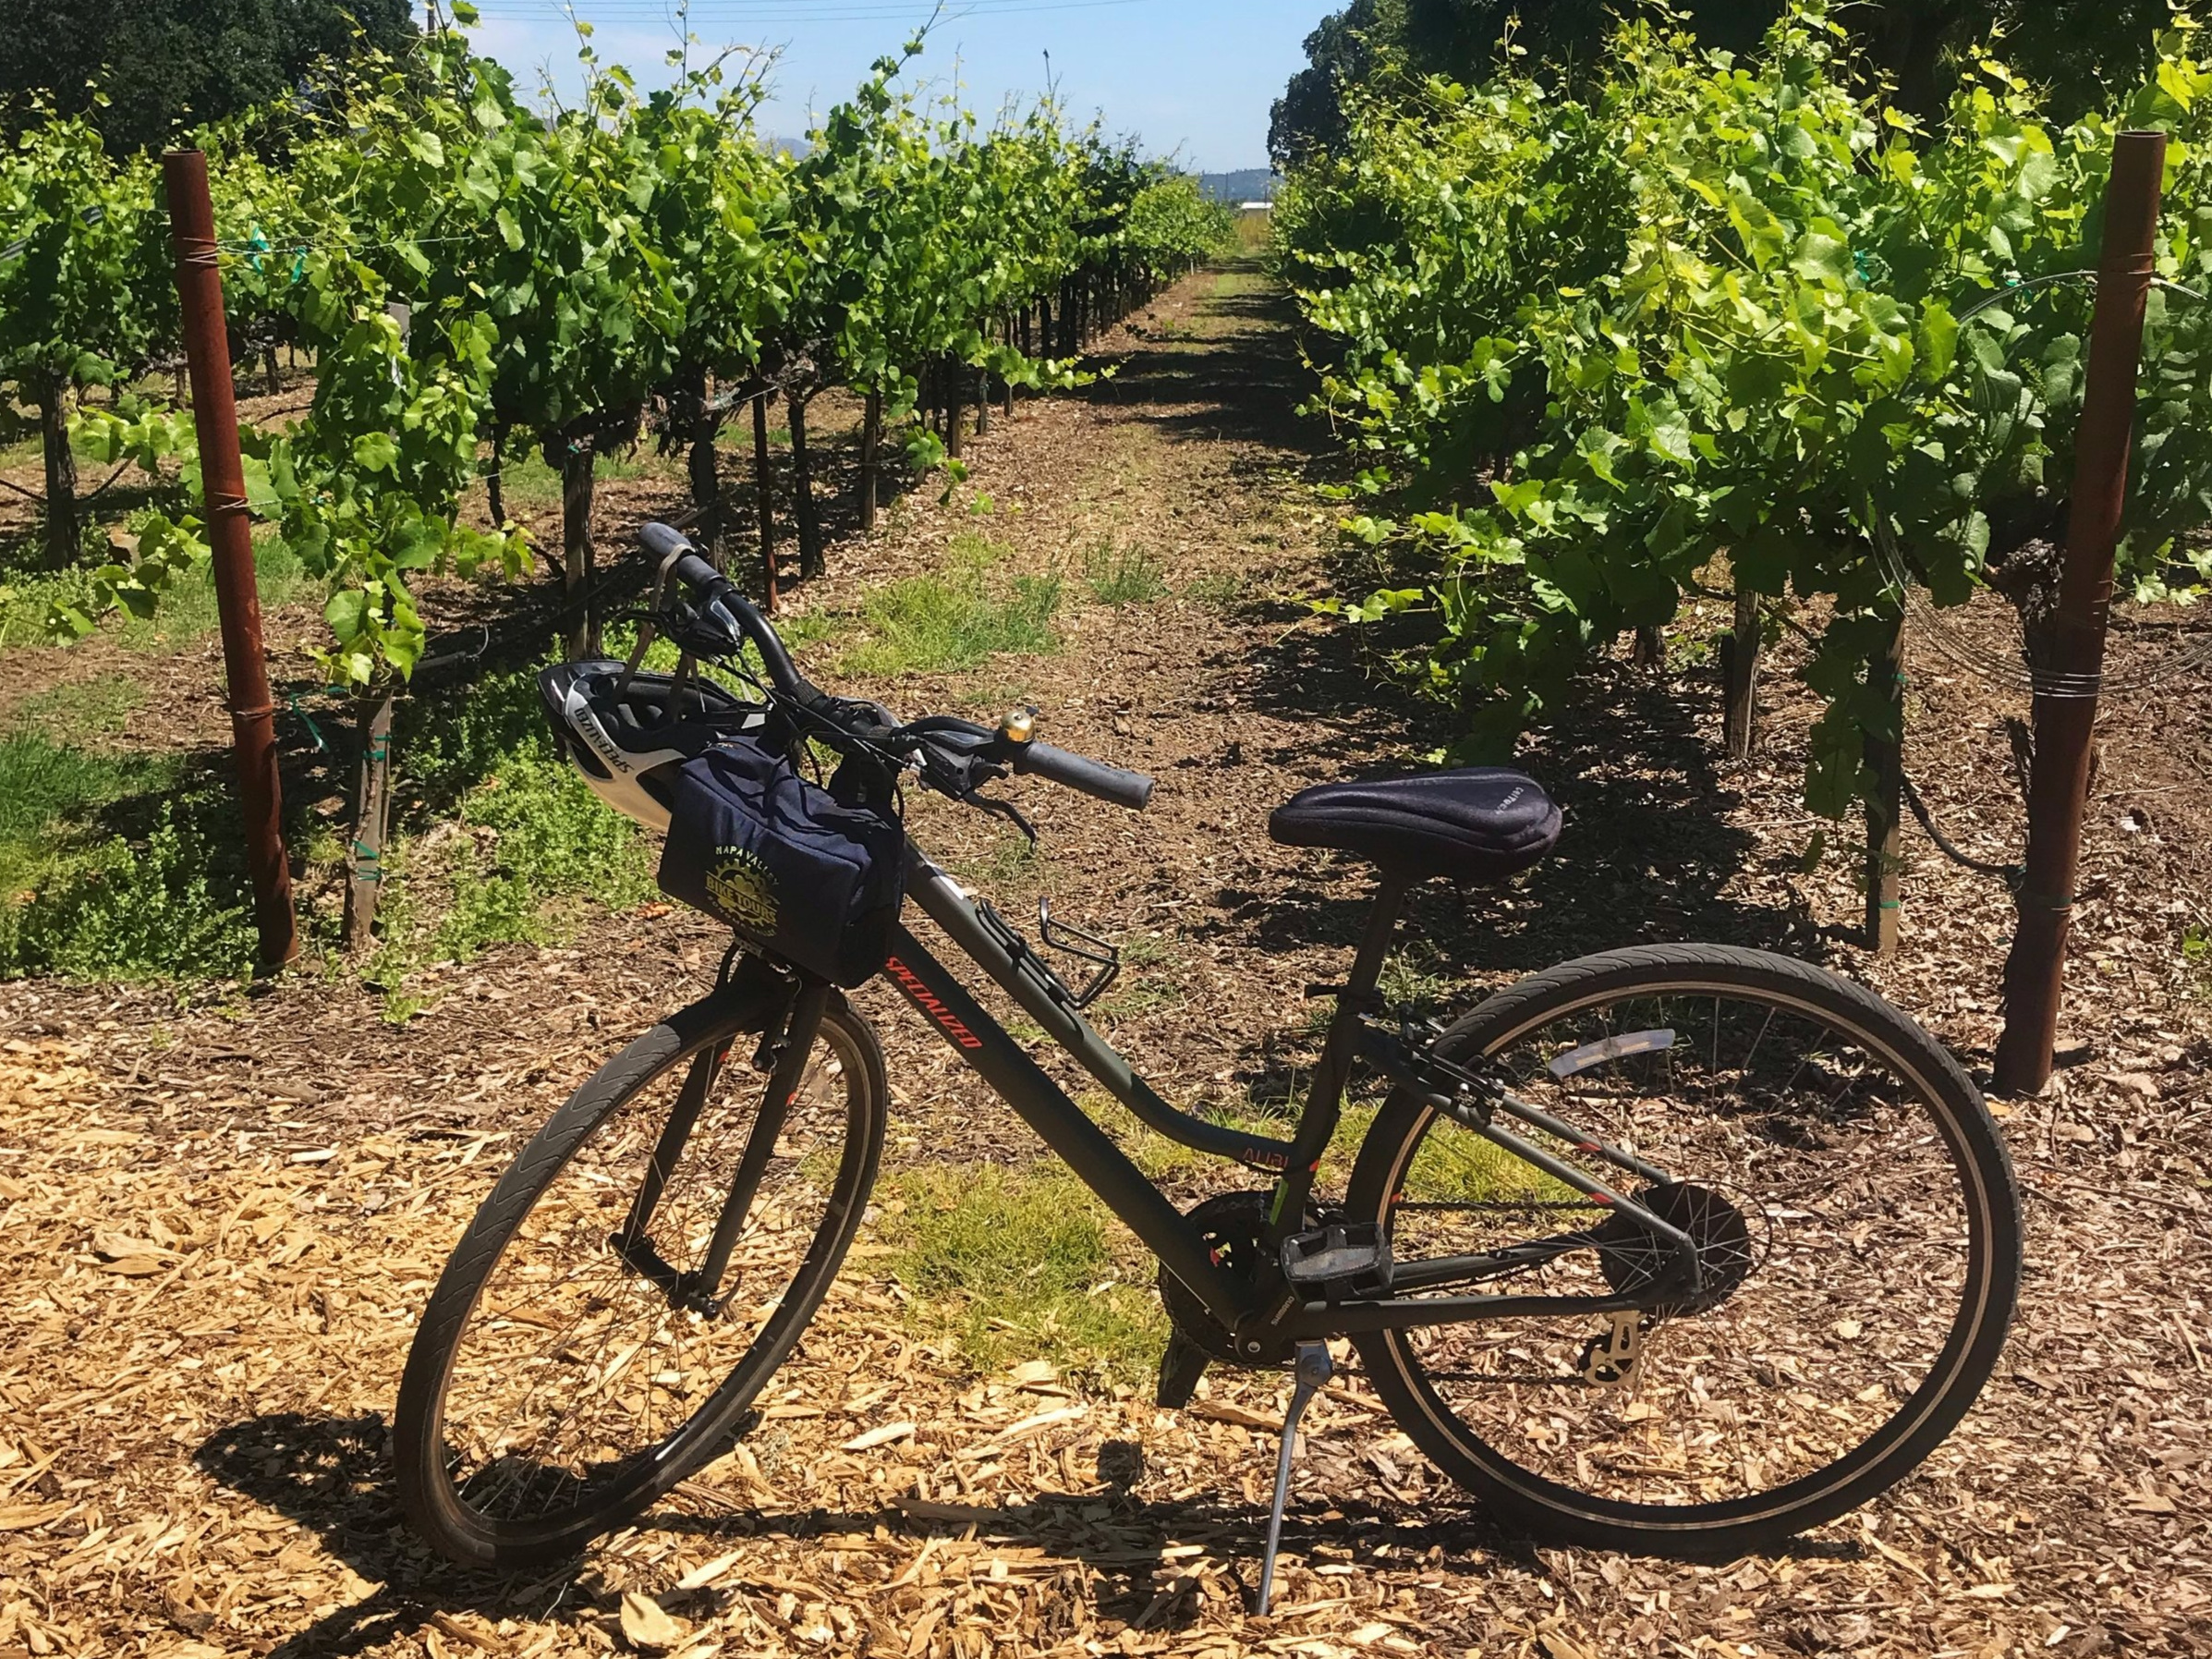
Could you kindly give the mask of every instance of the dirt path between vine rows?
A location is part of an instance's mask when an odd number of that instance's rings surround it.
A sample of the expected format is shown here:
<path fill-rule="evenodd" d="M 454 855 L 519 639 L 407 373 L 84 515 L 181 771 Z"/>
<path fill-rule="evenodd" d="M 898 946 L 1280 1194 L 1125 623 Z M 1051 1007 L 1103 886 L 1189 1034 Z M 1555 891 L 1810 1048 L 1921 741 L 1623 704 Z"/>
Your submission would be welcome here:
<path fill-rule="evenodd" d="M 2026 1305 L 1999 1374 L 1967 1423 L 1899 1491 L 1779 1555 L 1707 1568 L 1529 1546 L 1491 1526 L 1396 1433 L 1355 1367 L 1308 1418 L 1274 1617 L 1249 1612 L 1283 1378 L 1217 1372 L 1192 1410 L 1035 1366 L 978 1374 L 902 1317 L 909 1294 L 865 1247 L 769 1400 L 764 1433 L 577 1568 L 504 1583 L 436 1567 L 394 1519 L 384 1437 L 411 1323 L 451 1241 L 517 1142 L 608 1051 L 711 979 L 718 944 L 707 927 L 650 906 L 563 948 L 504 948 L 419 981 L 425 1011 L 394 1029 L 376 994 L 340 974 L 206 1005 L 156 990 L 0 985 L 0 1251 L 13 1292 L 0 1311 L 0 1654 L 546 1654 L 625 1650 L 624 1593 L 654 1597 L 685 1654 L 1350 1653 L 1954 1655 L 2212 1652 L 2206 1501 L 2212 1391 L 2212 1275 L 2203 1206 L 2212 1177 L 2212 1013 L 2183 930 L 2206 920 L 2212 726 L 2204 679 L 2172 681 L 2109 739 L 2091 836 L 2104 897 L 2085 909 L 2066 1073 L 2047 1097 L 2005 1108 L 2031 1225 Z M 1003 571 L 1063 577 L 1059 652 L 862 686 L 906 712 L 1038 701 L 1057 741 L 1159 775 L 1157 804 L 1141 818 L 1029 788 L 1044 851 L 1027 862 L 987 820 L 918 811 L 918 834 L 977 884 L 1149 945 L 1107 1019 L 1117 1041 L 1184 1101 L 1263 1105 L 1313 1056 L 1302 986 L 1337 971 L 1363 897 L 1357 872 L 1270 846 L 1265 812 L 1301 784 L 1422 753 L 1437 733 L 1301 602 L 1327 590 L 1326 434 L 1291 414 L 1303 383 L 1286 311 L 1254 271 L 1197 274 L 1102 344 L 1112 378 L 1033 405 L 973 445 L 975 482 L 944 506 L 910 496 L 871 540 L 844 540 L 800 608 L 848 617 L 874 586 L 945 562 L 956 535 L 986 535 Z M 1507 896 L 1423 896 L 1408 971 L 1488 985 L 1598 945 L 1685 935 L 1769 945 L 1866 975 L 1984 1066 L 2009 901 L 1914 846 L 1904 952 L 1875 964 L 1853 947 L 1850 860 L 1806 857 L 1813 826 L 1795 799 L 1810 701 L 1778 672 L 1759 760 L 1732 770 L 1717 759 L 1718 697 L 1698 652 L 1716 617 L 1691 614 L 1664 672 L 1605 664 L 1526 758 L 1569 809 L 1556 860 Z M 1007 1116 L 873 987 L 856 999 L 884 1030 L 895 1094 L 887 1168 L 1033 1157 Z M 1917 689 L 1914 770 L 1955 834 L 1989 852 L 2018 819 L 1995 726 L 2007 708 L 1968 677 L 1934 673 Z M 1157 563 L 1161 593 L 1116 607 L 1092 594 L 1117 565 Z"/>

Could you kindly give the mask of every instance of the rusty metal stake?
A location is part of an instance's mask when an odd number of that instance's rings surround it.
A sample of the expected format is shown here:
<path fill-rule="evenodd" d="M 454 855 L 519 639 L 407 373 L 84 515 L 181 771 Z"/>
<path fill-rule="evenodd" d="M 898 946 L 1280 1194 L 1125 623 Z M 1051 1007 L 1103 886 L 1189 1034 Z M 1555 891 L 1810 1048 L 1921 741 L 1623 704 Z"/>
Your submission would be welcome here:
<path fill-rule="evenodd" d="M 2049 1080 L 2062 993 L 2064 958 L 2078 872 L 2097 703 L 2093 689 L 2102 672 L 2115 555 L 2124 506 L 2145 301 L 2152 276 L 2167 138 L 2157 131 L 2126 131 L 2117 135 L 2104 208 L 2102 242 L 2064 561 L 2048 670 L 2060 680 L 2033 698 L 2034 753 L 2029 788 L 2027 845 L 2017 929 L 2004 975 L 2005 1026 L 1996 1051 L 1995 1084 L 2006 1092 L 2034 1093 Z"/>
<path fill-rule="evenodd" d="M 164 170 L 203 484 L 206 519 L 219 616 L 261 970 L 279 969 L 296 957 L 298 947 L 289 868 L 281 829 L 281 789 L 273 731 L 273 707 L 267 673 L 206 162 L 202 152 L 187 150 L 164 153 Z"/>

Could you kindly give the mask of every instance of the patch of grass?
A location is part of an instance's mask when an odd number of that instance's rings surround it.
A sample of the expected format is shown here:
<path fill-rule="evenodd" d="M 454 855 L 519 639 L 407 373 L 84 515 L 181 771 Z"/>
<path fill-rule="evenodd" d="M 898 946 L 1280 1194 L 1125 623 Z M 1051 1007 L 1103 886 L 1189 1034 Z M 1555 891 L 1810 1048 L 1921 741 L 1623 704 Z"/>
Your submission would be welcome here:
<path fill-rule="evenodd" d="M 1569 1202 L 1579 1196 L 1565 1184 L 1477 1135 L 1451 1124 L 1433 1126 L 1421 1143 L 1405 1176 L 1404 1191 L 1407 1197 L 1421 1202 L 1497 1202 L 1514 1198 Z"/>
<path fill-rule="evenodd" d="M 203 567 L 171 587 L 152 618 L 124 616 L 120 638 L 130 648 L 148 651 L 174 650 L 193 643 L 218 629 L 220 621 L 212 567 Z M 272 533 L 257 537 L 253 546 L 258 593 L 264 612 L 289 603 L 307 584 L 309 579 L 295 552 Z"/>
<path fill-rule="evenodd" d="M 144 699 L 144 689 L 138 682 L 121 676 L 101 676 L 91 679 L 54 687 L 18 701 L 4 718 L 6 730 L 41 734 L 57 742 L 88 736 L 112 737 L 121 732 L 130 714 Z"/>
<path fill-rule="evenodd" d="M 1020 1170 L 986 1165 L 925 1166 L 894 1180 L 879 1224 L 880 1238 L 893 1250 L 890 1268 L 914 1297 L 908 1318 L 923 1329 L 952 1341 L 969 1365 L 983 1372 L 1028 1358 L 1049 1358 L 1063 1371 L 1120 1382 L 1137 1382 L 1152 1372 L 1168 1332 L 1152 1287 L 1149 1258 L 1073 1175 L 1050 1165 Z"/>
<path fill-rule="evenodd" d="M 402 832 L 388 853 L 378 923 L 384 944 L 371 971 L 379 982 L 394 987 L 416 964 L 437 959 L 467 960 L 494 944 L 551 941 L 567 936 L 590 904 L 624 909 L 653 896 L 657 844 L 593 796 L 572 767 L 556 756 L 538 710 L 533 673 L 527 669 L 488 677 L 404 724 L 394 750 L 411 785 L 402 800 Z"/>
<path fill-rule="evenodd" d="M 204 566 L 172 583 L 152 617 L 141 618 L 127 614 L 104 624 L 127 648 L 148 652 L 165 652 L 194 643 L 218 628 L 219 621 L 212 567 Z M 0 584 L 0 645 L 54 643 L 46 632 L 46 618 L 54 603 L 88 605 L 92 595 L 90 567 L 73 567 L 53 572 L 9 573 Z M 254 542 L 258 590 L 264 611 L 287 604 L 306 587 L 308 579 L 293 550 L 272 534 L 263 534 Z"/>
<path fill-rule="evenodd" d="M 1051 856 L 1041 844 L 1032 844 L 1017 832 L 1009 831 L 999 836 L 984 851 L 973 856 L 948 860 L 952 872 L 967 882 L 1009 900 L 1032 898 L 1055 885 L 1057 873 Z"/>
<path fill-rule="evenodd" d="M 540 449 L 513 445 L 502 459 L 502 501 L 510 517 L 544 515 L 557 518 L 562 510 L 563 492 L 560 474 L 546 463 Z M 597 455 L 593 469 L 595 480 L 623 480 L 644 476 L 671 476 L 681 469 L 680 459 L 662 457 L 643 444 L 632 449 Z"/>
<path fill-rule="evenodd" d="M 253 957 L 235 794 L 218 771 L 191 772 L 176 757 L 94 754 L 29 731 L 0 739 L 0 978 L 42 973 L 95 979 L 244 975 Z"/>
<path fill-rule="evenodd" d="M 837 667 L 843 673 L 891 677 L 909 673 L 972 669 L 1003 653 L 1048 653 L 1059 647 L 1050 623 L 1063 594 L 1058 574 L 1002 577 L 996 568 L 1006 550 L 971 531 L 954 537 L 951 558 L 941 572 L 905 579 L 868 593 L 858 622 L 863 637 L 845 653 Z"/>
<path fill-rule="evenodd" d="M 399 793 L 378 920 L 380 945 L 366 971 L 389 995 L 386 1017 L 402 1021 L 421 1007 L 406 982 L 425 962 L 468 958 L 500 942 L 553 942 L 569 936 L 594 908 L 626 909 L 653 896 L 657 842 L 600 802 L 553 749 L 537 707 L 532 670 L 494 675 L 444 697 L 403 702 L 395 751 Z M 0 738 L 0 976 L 48 973 L 91 979 L 232 977 L 250 970 L 254 947 L 237 805 L 226 755 L 199 759 L 83 750 L 36 728 Z M 337 921 L 332 877 L 344 859 L 343 821 L 327 822 L 298 799 L 287 843 L 301 866 L 302 927 L 327 940 Z"/>
<path fill-rule="evenodd" d="M 1094 598 L 1100 604 L 1114 606 L 1152 603 L 1167 592 L 1161 563 L 1140 546 L 1119 546 L 1109 539 L 1093 548 L 1085 560 L 1085 581 Z"/>

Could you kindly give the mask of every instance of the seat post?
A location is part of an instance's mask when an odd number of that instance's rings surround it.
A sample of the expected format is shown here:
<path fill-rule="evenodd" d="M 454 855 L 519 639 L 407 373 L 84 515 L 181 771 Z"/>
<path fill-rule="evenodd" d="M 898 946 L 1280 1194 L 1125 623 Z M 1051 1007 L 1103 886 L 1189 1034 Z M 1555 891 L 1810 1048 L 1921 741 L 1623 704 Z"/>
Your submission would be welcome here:
<path fill-rule="evenodd" d="M 1373 1006 L 1375 990 L 1414 878 L 1399 872 L 1386 871 L 1380 877 L 1346 983 L 1338 994 L 1338 1005 L 1293 1143 L 1291 1165 L 1282 1179 L 1290 1200 L 1276 1215 L 1270 1232 L 1285 1234 L 1300 1230 L 1300 1214 L 1315 1172 L 1339 1124 L 1343 1096 L 1354 1055 L 1358 1020 Z"/>

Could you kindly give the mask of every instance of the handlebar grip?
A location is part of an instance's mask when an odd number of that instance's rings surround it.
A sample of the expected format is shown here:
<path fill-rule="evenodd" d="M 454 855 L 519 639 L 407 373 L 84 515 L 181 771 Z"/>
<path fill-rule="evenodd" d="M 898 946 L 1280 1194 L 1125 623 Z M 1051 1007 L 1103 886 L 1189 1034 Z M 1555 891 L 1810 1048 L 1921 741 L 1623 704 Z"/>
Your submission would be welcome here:
<path fill-rule="evenodd" d="M 1012 749 L 1012 764 L 1017 773 L 1036 775 L 1131 811 L 1141 811 L 1147 807 L 1154 787 L 1154 780 L 1148 775 L 1114 767 L 1045 743 L 1031 741 Z"/>
<path fill-rule="evenodd" d="M 639 539 L 644 547 L 658 560 L 665 560 L 672 552 L 689 551 L 696 556 L 696 547 L 687 537 L 671 526 L 658 522 L 647 522 L 639 530 Z"/>

